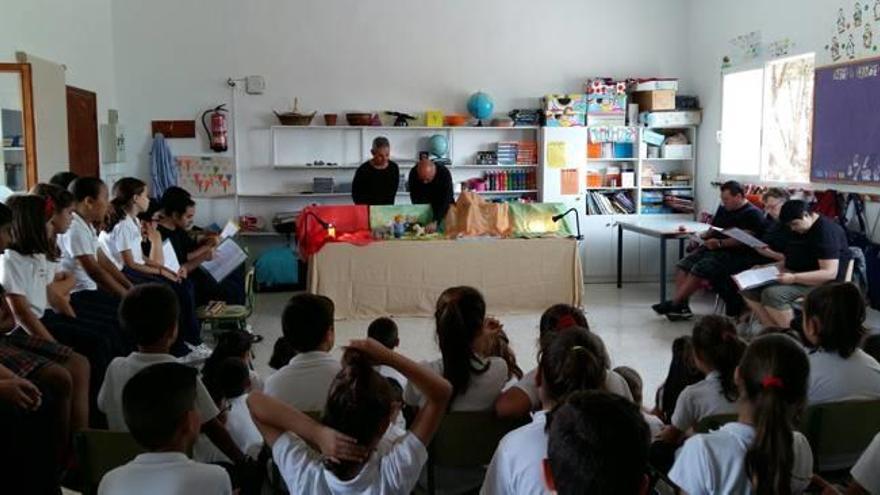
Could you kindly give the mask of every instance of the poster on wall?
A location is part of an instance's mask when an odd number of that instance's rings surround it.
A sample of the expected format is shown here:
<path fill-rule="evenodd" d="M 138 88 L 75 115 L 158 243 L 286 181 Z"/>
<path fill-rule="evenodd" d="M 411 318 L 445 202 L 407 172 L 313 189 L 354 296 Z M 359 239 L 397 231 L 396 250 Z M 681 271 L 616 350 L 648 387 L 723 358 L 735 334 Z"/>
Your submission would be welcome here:
<path fill-rule="evenodd" d="M 825 57 L 832 63 L 840 63 L 853 60 L 880 55 L 875 34 L 880 24 L 880 0 L 858 0 L 854 2 L 841 0 L 839 8 L 833 11 L 829 11 L 828 28 L 828 40 L 824 47 Z"/>
<path fill-rule="evenodd" d="M 811 172 L 811 181 L 847 183 L 866 185 L 880 185 L 880 128 L 877 124 L 877 117 L 880 113 L 880 58 L 876 58 L 818 68 L 815 74 L 815 102 L 813 128 L 813 146 Z"/>
<path fill-rule="evenodd" d="M 221 156 L 177 156 L 175 160 L 178 168 L 178 185 L 188 191 L 195 197 L 220 197 L 234 195 L 236 190 L 234 165 L 231 157 Z"/>

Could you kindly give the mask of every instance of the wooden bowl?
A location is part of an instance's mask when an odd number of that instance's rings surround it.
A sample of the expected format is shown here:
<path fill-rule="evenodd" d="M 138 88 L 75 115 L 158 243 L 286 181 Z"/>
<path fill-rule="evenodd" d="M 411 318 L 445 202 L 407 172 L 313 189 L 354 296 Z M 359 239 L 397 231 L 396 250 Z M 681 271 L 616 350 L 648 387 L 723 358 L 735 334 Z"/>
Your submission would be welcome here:
<path fill-rule="evenodd" d="M 462 126 L 467 124 L 468 120 L 468 116 L 459 114 L 451 114 L 445 116 L 444 121 L 446 126 Z"/>
<path fill-rule="evenodd" d="M 346 113 L 346 119 L 349 125 L 354 126 L 370 126 L 372 121 L 372 113 Z"/>

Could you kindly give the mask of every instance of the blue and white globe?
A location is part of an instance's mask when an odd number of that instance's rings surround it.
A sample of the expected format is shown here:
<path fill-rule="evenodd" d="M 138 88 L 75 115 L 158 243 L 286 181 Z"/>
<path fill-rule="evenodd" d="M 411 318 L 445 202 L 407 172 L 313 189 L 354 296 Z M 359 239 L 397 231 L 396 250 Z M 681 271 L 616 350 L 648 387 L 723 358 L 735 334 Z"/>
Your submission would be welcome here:
<path fill-rule="evenodd" d="M 448 142 L 446 137 L 440 134 L 436 134 L 431 136 L 429 140 L 429 153 L 436 157 L 444 157 L 448 151 Z"/>
<path fill-rule="evenodd" d="M 491 97 L 487 94 L 483 92 L 477 92 L 470 96 L 467 104 L 467 108 L 470 114 L 475 118 L 481 120 L 487 119 L 491 117 L 494 109 L 494 103 Z"/>

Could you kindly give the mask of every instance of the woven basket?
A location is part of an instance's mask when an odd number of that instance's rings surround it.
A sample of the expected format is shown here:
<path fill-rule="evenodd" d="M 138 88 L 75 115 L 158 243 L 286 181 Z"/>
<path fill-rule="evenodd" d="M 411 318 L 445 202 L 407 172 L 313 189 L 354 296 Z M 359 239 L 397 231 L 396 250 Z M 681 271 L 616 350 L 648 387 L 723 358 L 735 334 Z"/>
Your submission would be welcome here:
<path fill-rule="evenodd" d="M 298 98 L 295 98 L 294 103 L 294 109 L 290 112 L 280 113 L 273 110 L 273 112 L 279 120 L 282 125 L 301 126 L 308 126 L 311 122 L 317 112 L 313 112 L 310 114 L 298 113 Z"/>

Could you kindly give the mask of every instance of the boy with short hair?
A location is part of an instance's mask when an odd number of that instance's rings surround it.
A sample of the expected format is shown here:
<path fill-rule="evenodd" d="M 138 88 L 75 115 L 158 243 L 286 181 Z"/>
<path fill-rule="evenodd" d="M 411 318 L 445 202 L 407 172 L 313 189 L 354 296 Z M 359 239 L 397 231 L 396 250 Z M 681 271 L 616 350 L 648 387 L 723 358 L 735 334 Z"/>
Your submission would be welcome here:
<path fill-rule="evenodd" d="M 334 304 L 328 297 L 318 295 L 303 293 L 292 296 L 283 311 L 282 318 L 282 331 L 285 339 L 297 353 L 286 366 L 282 367 L 268 378 L 265 385 L 265 393 L 302 411 L 311 412 L 322 411 L 332 382 L 341 369 L 339 361 L 330 355 L 335 339 L 334 322 Z"/>
<path fill-rule="evenodd" d="M 173 291 L 165 285 L 152 283 L 135 287 L 125 297 L 119 307 L 119 319 L 125 332 L 136 340 L 137 350 L 125 357 L 117 357 L 109 364 L 98 398 L 98 408 L 107 415 L 109 430 L 127 431 L 128 427 L 124 415 L 123 391 L 127 382 L 141 370 L 149 366 L 162 363 L 176 363 L 177 359 L 169 354 L 170 347 L 177 338 L 178 306 L 177 298 Z M 217 417 L 219 412 L 203 383 L 199 379 L 196 383 L 195 407 L 199 411 L 202 422 L 201 430 L 233 463 L 240 464 L 247 460 Z"/>
<path fill-rule="evenodd" d="M 392 351 L 400 345 L 398 329 L 396 324 L 391 318 L 385 317 L 381 317 L 372 321 L 367 330 L 368 337 L 376 340 Z M 407 382 L 406 378 L 396 370 L 390 367 L 382 365 L 376 367 L 377 372 L 384 376 L 393 380 L 403 389 L 405 389 Z"/>
<path fill-rule="evenodd" d="M 102 478 L 98 491 L 99 495 L 160 493 L 172 495 L 198 493 L 228 494 L 232 492 L 230 480 L 225 470 L 218 466 L 197 463 L 189 459 L 186 454 L 192 447 L 199 432 L 202 419 L 196 407 L 197 393 L 199 381 L 196 370 L 178 363 L 166 362 L 147 367 L 135 374 L 125 385 L 122 392 L 123 412 L 125 420 L 133 437 L 148 453 L 141 454 L 128 463 L 110 471 Z"/>

